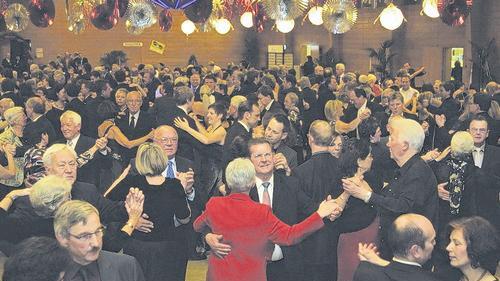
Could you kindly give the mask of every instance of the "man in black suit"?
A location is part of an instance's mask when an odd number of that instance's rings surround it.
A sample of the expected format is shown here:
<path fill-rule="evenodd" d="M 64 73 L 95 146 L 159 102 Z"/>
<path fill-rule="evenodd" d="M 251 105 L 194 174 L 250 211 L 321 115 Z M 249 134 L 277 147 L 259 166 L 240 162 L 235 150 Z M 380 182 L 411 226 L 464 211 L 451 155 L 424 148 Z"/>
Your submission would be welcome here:
<path fill-rule="evenodd" d="M 481 187 L 484 187 L 484 189 L 476 193 L 478 197 L 476 201 L 481 203 L 477 204 L 478 214 L 489 220 L 494 225 L 499 229 L 500 225 L 498 218 L 500 214 L 499 194 L 500 192 L 500 177 L 497 175 L 500 170 L 500 148 L 486 143 L 489 133 L 489 122 L 482 116 L 477 116 L 471 120 L 468 131 L 473 137 L 474 142 L 473 159 L 476 166 L 479 167 L 483 175 L 488 178 L 489 184 Z"/>
<path fill-rule="evenodd" d="M 298 167 L 297 152 L 284 143 L 289 135 L 290 129 L 290 123 L 286 115 L 280 114 L 275 114 L 270 120 L 265 130 L 265 139 L 271 143 L 274 152 L 278 159 L 284 157 L 286 161 L 286 165 L 281 165 L 276 169 L 284 169 L 288 176 L 293 168 Z"/>
<path fill-rule="evenodd" d="M 162 114 L 157 117 L 158 125 L 163 125 L 174 126 L 174 120 L 178 117 L 182 119 L 186 119 L 192 129 L 197 130 L 195 122 L 188 114 L 191 112 L 194 101 L 194 96 L 192 90 L 186 86 L 182 86 L 180 87 L 176 87 L 174 91 L 174 96 L 175 106 L 168 107 L 169 111 L 160 113 Z M 178 134 L 179 136 L 179 145 L 177 154 L 182 157 L 189 159 L 191 161 L 195 161 L 195 150 L 200 149 L 202 144 L 189 134 L 181 129 Z"/>
<path fill-rule="evenodd" d="M 24 129 L 24 136 L 28 142 L 30 146 L 40 143 L 41 137 L 43 133 L 47 134 L 48 138 L 48 144 L 53 143 L 56 139 L 56 134 L 54 129 L 50 121 L 44 116 L 45 110 L 45 105 L 41 98 L 37 97 L 33 97 L 27 100 L 25 109 L 27 116 L 30 120 L 26 125 Z"/>
<path fill-rule="evenodd" d="M 156 127 L 156 123 L 153 117 L 148 113 L 141 110 L 140 111 L 143 101 L 142 95 L 136 91 L 132 91 L 127 94 L 126 98 L 127 112 L 124 116 L 120 116 L 115 119 L 116 125 L 129 140 L 141 138 L 148 134 Z M 135 157 L 137 151 L 137 147 L 129 149 L 122 146 L 120 154 L 122 157 L 124 163 L 128 163 L 131 158 Z"/>
<path fill-rule="evenodd" d="M 375 115 L 380 112 L 383 112 L 383 108 L 378 104 L 369 101 L 366 93 L 364 89 L 359 87 L 352 88 L 350 84 L 347 88 L 348 88 L 348 97 L 350 101 L 350 105 L 348 106 L 342 119 L 345 123 L 349 123 L 355 119 L 359 117 L 362 119 L 364 119 L 371 114 Z M 353 137 L 360 138 L 357 126 L 349 135 Z M 369 110 L 370 114 L 367 113 Z"/>
<path fill-rule="evenodd" d="M 395 160 L 399 168 L 395 173 L 394 178 L 382 190 L 380 194 L 374 193 L 363 188 L 359 185 L 349 180 L 343 180 L 343 188 L 354 197 L 362 200 L 377 207 L 379 211 L 380 221 L 380 228 L 379 232 L 380 242 L 380 250 L 383 258 L 390 258 L 392 255 L 387 240 L 388 228 L 397 217 L 402 214 L 411 213 L 421 214 L 426 217 L 434 224 L 437 230 L 439 202 L 437 191 L 437 180 L 432 170 L 419 155 L 419 153 L 423 145 L 425 134 L 420 124 L 414 120 L 404 119 L 395 119 L 390 122 L 391 135 L 387 144 L 390 150 L 391 158 Z"/>
<path fill-rule="evenodd" d="M 65 139 L 58 142 L 67 144 L 71 148 L 79 155 L 82 161 L 79 166 L 79 170 L 78 181 L 94 184 L 94 185 L 98 186 L 99 182 L 99 171 L 101 166 L 107 157 L 106 147 L 107 143 L 107 139 L 104 137 L 96 140 L 80 133 L 81 125 L 81 117 L 78 113 L 71 111 L 67 111 L 60 116 L 61 123 L 61 130 Z"/>
<path fill-rule="evenodd" d="M 271 87 L 266 85 L 263 85 L 258 89 L 257 94 L 259 106 L 261 111 L 260 114 L 261 123 L 266 127 L 272 117 L 276 114 L 285 114 L 282 107 L 279 103 L 274 101 L 274 95 L 273 91 Z"/>
<path fill-rule="evenodd" d="M 54 227 L 56 238 L 61 246 L 67 249 L 72 258 L 72 262 L 65 270 L 64 280 L 72 281 L 87 280 L 130 281 L 145 281 L 141 267 L 135 258 L 127 255 L 102 251 L 102 245 L 105 228 L 101 224 L 98 210 L 90 204 L 86 202 L 77 200 L 73 200 L 65 203 L 58 208 L 54 220 Z"/>
<path fill-rule="evenodd" d="M 189 86 L 193 92 L 195 101 L 201 101 L 200 90 L 201 78 L 199 73 L 195 72 L 194 73 L 193 72 L 189 78 L 190 80 L 190 84 Z"/>
<path fill-rule="evenodd" d="M 301 218 L 309 216 L 318 206 L 300 189 L 298 180 L 292 177 L 289 177 L 275 170 L 276 166 L 273 159 L 274 155 L 271 144 L 264 139 L 251 139 L 248 144 L 249 155 L 256 171 L 256 186 L 250 190 L 250 197 L 255 201 L 264 204 L 270 204 L 274 215 L 287 224 L 292 225 L 301 221 Z M 267 280 L 271 281 L 290 280 L 297 281 L 304 280 L 308 280 L 304 273 L 304 263 L 301 251 L 301 244 L 293 246 L 282 246 L 274 245 L 274 250 L 267 264 Z M 221 244 L 223 237 L 220 235 L 210 233 L 205 236 L 207 242 L 217 254 L 223 256 L 229 253 L 226 249 L 230 249 L 230 245 Z"/>
<path fill-rule="evenodd" d="M 339 170 L 338 160 L 329 153 L 328 148 L 332 140 L 333 130 L 328 122 L 321 120 L 315 120 L 310 127 L 308 137 L 308 141 L 311 148 L 312 155 L 310 159 L 292 170 L 292 176 L 295 176 L 299 181 L 299 186 L 303 191 L 307 195 L 312 199 L 314 203 L 319 204 L 329 196 L 336 198 L 342 193 L 342 189 L 339 185 L 341 174 Z M 327 223 L 325 227 L 311 235 L 302 242 L 305 267 L 305 273 L 309 281 L 329 281 L 336 280 L 337 276 L 337 247 L 340 231 L 333 223 Z"/>
<path fill-rule="evenodd" d="M 395 91 L 389 98 L 389 105 L 390 113 L 388 114 L 385 113 L 371 114 L 381 120 L 381 126 L 382 136 L 388 136 L 389 134 L 387 126 L 391 117 L 400 116 L 404 118 L 413 120 L 417 121 L 417 115 L 408 113 L 404 111 L 404 99 L 401 93 Z"/>
<path fill-rule="evenodd" d="M 2 94 L 0 98 L 0 99 L 9 98 L 14 102 L 15 106 L 21 106 L 21 108 L 24 104 L 22 97 L 17 93 L 15 93 L 16 84 L 14 80 L 12 79 L 6 78 L 1 82 L 1 86 Z"/>
<path fill-rule="evenodd" d="M 260 111 L 257 103 L 252 102 L 247 100 L 247 101 L 241 103 L 238 107 L 238 121 L 233 123 L 233 124 L 228 130 L 224 142 L 222 160 L 223 167 L 225 167 L 229 162 L 243 154 L 246 149 L 246 142 L 251 138 L 252 134 L 251 130 L 256 127 L 260 119 Z"/>
<path fill-rule="evenodd" d="M 436 233 L 431 222 L 425 216 L 414 214 L 406 214 L 398 217 L 391 225 L 388 235 L 388 241 L 394 252 L 394 257 L 391 262 L 378 259 L 375 264 L 364 261 L 360 263 L 354 274 L 353 281 L 437 281 L 438 279 L 422 267 L 431 257 L 435 243 Z"/>
<path fill-rule="evenodd" d="M 143 72 L 143 79 L 144 87 L 145 91 L 147 88 L 147 102 L 154 102 L 156 97 L 156 91 L 158 87 L 161 83 L 159 79 L 155 77 L 154 73 L 154 69 Z"/>

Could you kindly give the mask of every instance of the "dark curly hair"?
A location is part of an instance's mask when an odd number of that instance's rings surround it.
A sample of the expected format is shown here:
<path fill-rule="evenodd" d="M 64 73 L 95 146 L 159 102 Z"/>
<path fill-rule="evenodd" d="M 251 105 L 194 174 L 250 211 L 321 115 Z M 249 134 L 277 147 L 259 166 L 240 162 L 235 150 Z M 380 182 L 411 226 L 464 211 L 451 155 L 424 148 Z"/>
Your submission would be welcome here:
<path fill-rule="evenodd" d="M 463 230 L 463 235 L 467 245 L 467 253 L 473 268 L 481 267 L 491 272 L 495 272 L 499 259 L 499 250 L 500 242 L 498 233 L 495 227 L 490 222 L 483 218 L 478 216 L 462 218 L 450 222 L 448 226 L 448 235 L 454 230 Z"/>
<path fill-rule="evenodd" d="M 354 176 L 358 169 L 358 160 L 365 160 L 371 152 L 370 144 L 365 140 L 353 139 L 346 142 L 343 147 L 344 151 L 341 155 L 339 164 L 341 172 L 342 177 L 348 178 Z"/>
<path fill-rule="evenodd" d="M 55 239 L 46 237 L 32 237 L 19 244 L 16 248 L 15 254 L 8 259 L 5 264 L 3 277 L 3 281 L 54 281 L 58 280 L 60 273 L 64 271 L 72 259 L 66 249 L 62 248 Z"/>

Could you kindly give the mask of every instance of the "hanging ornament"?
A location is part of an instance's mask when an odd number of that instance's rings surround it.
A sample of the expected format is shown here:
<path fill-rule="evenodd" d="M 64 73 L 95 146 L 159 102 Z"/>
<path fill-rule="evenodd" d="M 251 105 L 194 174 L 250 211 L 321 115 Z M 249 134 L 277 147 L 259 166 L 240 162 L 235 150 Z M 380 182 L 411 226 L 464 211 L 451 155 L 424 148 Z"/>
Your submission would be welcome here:
<path fill-rule="evenodd" d="M 465 23 L 465 20 L 469 14 L 472 8 L 473 0 L 442 0 L 438 2 L 438 7 L 441 17 L 442 21 L 448 25 L 453 26 L 459 26 Z"/>
<path fill-rule="evenodd" d="M 423 0 L 422 5 L 422 10 L 420 13 L 421 15 L 425 14 L 427 16 L 431 18 L 438 18 L 440 15 L 437 4 L 437 0 Z"/>
<path fill-rule="evenodd" d="M 153 3 L 159 6 L 164 9 L 185 9 L 196 2 L 198 1 L 196 0 L 152 0 Z"/>
<path fill-rule="evenodd" d="M 196 27 L 194 23 L 190 20 L 185 20 L 181 25 L 181 29 L 183 33 L 187 35 L 187 36 L 193 33 L 196 29 Z"/>
<path fill-rule="evenodd" d="M 293 19 L 289 19 L 291 20 L 276 20 L 276 27 L 279 32 L 284 33 L 288 33 L 293 30 L 295 23 Z"/>
<path fill-rule="evenodd" d="M 187 8 L 184 11 L 184 13 L 188 19 L 192 21 L 194 23 L 202 23 L 208 20 L 212 12 L 212 9 L 213 5 L 212 0 L 198 0 L 198 1 L 191 5 Z"/>
<path fill-rule="evenodd" d="M 116 25 L 118 21 L 119 13 L 116 0 L 115 1 L 115 7 L 110 7 L 106 4 L 99 4 L 93 8 L 90 14 L 90 19 L 92 24 L 98 29 L 104 30 L 108 30 L 112 28 Z"/>
<path fill-rule="evenodd" d="M 55 16 L 55 8 L 53 0 L 31 0 L 28 7 L 30 20 L 35 26 L 40 27 L 47 27 L 53 24 Z"/>
<path fill-rule="evenodd" d="M 172 26 L 173 21 L 172 16 L 169 10 L 165 9 L 160 13 L 158 21 L 159 23 L 160 29 L 162 32 L 166 32 L 170 30 Z"/>
<path fill-rule="evenodd" d="M 269 18 L 276 20 L 287 20 L 294 19 L 304 14 L 308 6 L 308 0 L 262 0 L 262 4 L 265 11 Z"/>
<path fill-rule="evenodd" d="M 73 33 L 77 35 L 82 33 L 85 30 L 86 26 L 85 18 L 84 18 L 83 14 L 78 14 L 68 19 L 69 24 L 68 26 L 68 30 Z"/>
<path fill-rule="evenodd" d="M 240 18 L 240 21 L 241 25 L 245 27 L 245 28 L 249 28 L 253 27 L 254 23 L 253 20 L 253 16 L 252 12 L 248 11 L 248 12 L 243 13 Z"/>
<path fill-rule="evenodd" d="M 28 25 L 29 21 L 29 17 L 27 9 L 24 5 L 17 3 L 9 5 L 7 9 L 4 14 L 7 29 L 14 32 L 19 32 L 24 30 Z"/>
<path fill-rule="evenodd" d="M 129 4 L 129 0 L 118 0 L 118 4 L 119 16 L 120 18 L 124 17 L 128 8 Z M 110 7 L 114 6 L 115 2 L 115 0 L 106 0 L 108 6 Z"/>
<path fill-rule="evenodd" d="M 149 28 L 157 22 L 156 10 L 154 5 L 149 2 L 142 0 L 130 0 L 126 15 L 127 20 L 131 26 L 141 29 Z"/>
<path fill-rule="evenodd" d="M 309 10 L 308 14 L 308 18 L 312 25 L 322 25 L 323 23 L 322 13 L 323 11 L 323 7 L 319 6 L 314 6 Z"/>
<path fill-rule="evenodd" d="M 404 20 L 405 22 L 406 20 L 402 12 L 399 8 L 392 3 L 390 3 L 381 13 L 377 18 L 374 23 L 378 20 L 380 19 L 380 22 L 383 27 L 391 31 L 396 29 L 400 27 Z"/>
<path fill-rule="evenodd" d="M 215 22 L 214 27 L 217 33 L 224 35 L 228 33 L 232 27 L 230 21 L 224 18 L 220 18 Z"/>
<path fill-rule="evenodd" d="M 358 14 L 357 10 L 353 2 L 349 0 L 328 0 L 323 7 L 322 18 L 324 22 L 323 25 L 328 31 L 334 34 L 342 34 L 350 30 L 356 22 Z"/>
<path fill-rule="evenodd" d="M 253 12 L 255 19 L 255 24 L 257 32 L 259 32 L 259 33 L 264 31 L 264 24 L 267 19 L 267 17 L 263 9 L 261 4 L 260 3 L 258 4 L 253 5 Z"/>
<path fill-rule="evenodd" d="M 140 28 L 135 26 L 128 20 L 125 21 L 125 26 L 128 33 L 134 35 L 139 35 L 143 33 L 145 29 L 144 28 Z"/>

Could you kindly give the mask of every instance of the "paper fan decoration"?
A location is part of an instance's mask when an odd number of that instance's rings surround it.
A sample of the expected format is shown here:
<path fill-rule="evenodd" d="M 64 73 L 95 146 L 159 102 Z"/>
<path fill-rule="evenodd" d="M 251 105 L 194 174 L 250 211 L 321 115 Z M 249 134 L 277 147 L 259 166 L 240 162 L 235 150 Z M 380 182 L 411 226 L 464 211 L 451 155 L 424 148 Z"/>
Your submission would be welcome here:
<path fill-rule="evenodd" d="M 22 31 L 27 27 L 29 22 L 29 18 L 28 11 L 24 5 L 17 3 L 9 5 L 7 9 L 4 14 L 5 21 L 6 23 L 7 29 L 14 32 L 18 32 Z"/>
<path fill-rule="evenodd" d="M 128 26 L 133 27 L 137 29 L 143 29 L 148 28 L 157 23 L 157 15 L 155 6 L 148 1 L 140 0 L 129 0 L 129 6 L 127 10 L 126 15 Z"/>
<path fill-rule="evenodd" d="M 308 0 L 262 0 L 261 3 L 265 12 L 270 19 L 277 20 L 289 20 L 294 19 L 304 14 L 308 7 Z"/>
<path fill-rule="evenodd" d="M 337 34 L 342 34 L 350 30 L 357 21 L 358 13 L 357 9 L 354 4 L 352 0 L 328 0 L 323 6 L 322 16 L 323 20 L 323 26 L 330 32 Z"/>

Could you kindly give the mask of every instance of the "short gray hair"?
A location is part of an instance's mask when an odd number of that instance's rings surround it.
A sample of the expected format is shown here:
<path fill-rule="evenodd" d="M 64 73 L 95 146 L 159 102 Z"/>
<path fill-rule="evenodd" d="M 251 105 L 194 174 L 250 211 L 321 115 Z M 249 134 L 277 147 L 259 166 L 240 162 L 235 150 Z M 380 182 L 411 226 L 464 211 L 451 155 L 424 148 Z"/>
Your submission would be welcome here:
<path fill-rule="evenodd" d="M 73 111 L 69 110 L 68 110 L 61 115 L 60 119 L 61 123 L 63 119 L 67 119 L 71 120 L 77 124 L 81 124 L 81 116 L 77 113 Z"/>
<path fill-rule="evenodd" d="M 61 177 L 50 175 L 41 179 L 32 186 L 32 190 L 29 196 L 30 202 L 34 209 L 37 214 L 43 217 L 52 217 L 59 206 L 66 201 L 70 199 L 72 186 L 70 182 Z"/>
<path fill-rule="evenodd" d="M 311 86 L 310 80 L 309 77 L 306 76 L 303 76 L 300 78 L 299 85 L 301 89 L 307 88 L 310 88 Z"/>
<path fill-rule="evenodd" d="M 327 121 L 321 120 L 315 120 L 310 126 L 309 130 L 309 134 L 313 140 L 314 144 L 325 147 L 330 145 L 332 141 L 333 135 L 333 130 L 329 123 Z"/>
<path fill-rule="evenodd" d="M 7 109 L 4 113 L 4 117 L 9 125 L 11 126 L 15 125 L 16 121 L 21 117 L 25 115 L 24 110 L 22 107 L 14 107 Z"/>
<path fill-rule="evenodd" d="M 253 163 L 249 159 L 243 158 L 237 158 L 229 163 L 226 169 L 226 181 L 229 188 L 235 193 L 248 192 L 255 184 L 255 178 L 256 172 Z"/>
<path fill-rule="evenodd" d="M 174 98 L 177 106 L 183 105 L 187 103 L 192 100 L 194 96 L 193 91 L 192 89 L 186 86 L 179 86 L 174 88 Z"/>
<path fill-rule="evenodd" d="M 93 214 L 99 215 L 99 211 L 92 205 L 90 203 L 78 200 L 70 200 L 61 205 L 57 210 L 54 219 L 54 231 L 56 235 L 59 235 L 65 238 L 69 238 L 69 231 L 71 227 L 80 223 L 86 224 L 89 216 Z"/>
<path fill-rule="evenodd" d="M 76 152 L 72 149 L 72 148 L 65 144 L 53 144 L 47 149 L 43 155 L 42 160 L 44 164 L 45 167 L 50 167 L 52 164 L 53 156 L 58 153 L 64 150 L 68 151 L 70 153 L 74 156 L 76 162 L 77 156 Z"/>
<path fill-rule="evenodd" d="M 422 149 L 425 137 L 425 133 L 421 125 L 416 121 L 409 119 L 402 118 L 398 118 L 390 121 L 391 125 L 390 125 L 393 130 L 398 128 L 398 135 L 400 139 L 398 140 L 403 141 L 408 143 L 409 147 L 417 153 L 419 153 Z"/>

